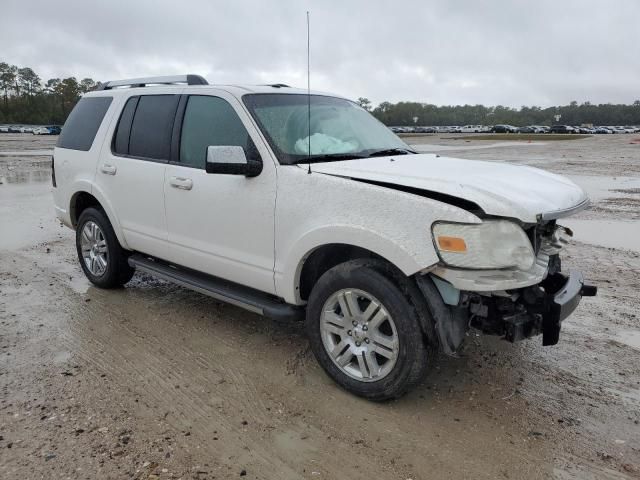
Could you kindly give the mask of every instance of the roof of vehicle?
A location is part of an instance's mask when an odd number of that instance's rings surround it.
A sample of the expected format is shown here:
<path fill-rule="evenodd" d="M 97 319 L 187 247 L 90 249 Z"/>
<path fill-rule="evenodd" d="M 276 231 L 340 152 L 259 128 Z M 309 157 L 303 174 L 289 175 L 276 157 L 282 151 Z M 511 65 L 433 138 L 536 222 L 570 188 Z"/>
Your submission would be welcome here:
<path fill-rule="evenodd" d="M 247 94 L 279 93 L 290 94 L 306 94 L 331 96 L 345 98 L 338 95 L 320 91 L 313 90 L 309 92 L 305 89 L 294 88 L 282 83 L 256 85 L 242 84 L 209 84 L 203 77 L 196 75 L 176 75 L 174 76 L 146 77 L 111 81 L 99 84 L 96 90 L 88 93 L 89 96 L 99 96 L 117 94 L 131 94 L 134 90 L 136 94 L 143 93 L 153 93 L 153 89 L 157 88 L 196 91 L 204 89 L 217 89 L 226 91 L 238 97 Z"/>

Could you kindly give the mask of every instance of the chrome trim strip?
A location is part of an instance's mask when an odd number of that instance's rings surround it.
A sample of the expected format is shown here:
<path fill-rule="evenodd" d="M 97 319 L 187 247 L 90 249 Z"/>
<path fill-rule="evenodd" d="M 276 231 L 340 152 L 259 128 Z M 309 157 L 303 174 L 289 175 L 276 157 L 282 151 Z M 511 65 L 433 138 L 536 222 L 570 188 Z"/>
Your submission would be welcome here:
<path fill-rule="evenodd" d="M 556 219 L 566 217 L 578 212 L 584 209 L 590 205 L 590 200 L 587 198 L 582 202 L 572 207 L 565 209 L 559 210 L 543 213 L 538 215 L 539 218 L 544 221 Z"/>

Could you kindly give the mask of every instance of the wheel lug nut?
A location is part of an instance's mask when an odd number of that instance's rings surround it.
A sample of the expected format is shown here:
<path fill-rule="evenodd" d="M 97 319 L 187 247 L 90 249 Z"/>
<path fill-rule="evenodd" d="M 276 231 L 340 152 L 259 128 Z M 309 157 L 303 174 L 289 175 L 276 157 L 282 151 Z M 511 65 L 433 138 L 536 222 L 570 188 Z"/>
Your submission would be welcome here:
<path fill-rule="evenodd" d="M 371 341 L 367 338 L 365 338 L 365 343 L 369 344 L 370 342 Z"/>
<path fill-rule="evenodd" d="M 352 321 L 352 324 L 354 327 L 357 326 L 357 321 L 353 320 L 355 321 Z"/>
<path fill-rule="evenodd" d="M 364 325 L 363 328 L 364 331 L 367 331 L 368 330 L 368 326 L 366 325 Z"/>
<path fill-rule="evenodd" d="M 352 331 L 350 330 L 349 329 L 347 333 L 350 337 L 352 335 Z"/>
<path fill-rule="evenodd" d="M 356 342 L 356 346 L 359 347 L 361 346 L 361 343 L 360 342 Z"/>

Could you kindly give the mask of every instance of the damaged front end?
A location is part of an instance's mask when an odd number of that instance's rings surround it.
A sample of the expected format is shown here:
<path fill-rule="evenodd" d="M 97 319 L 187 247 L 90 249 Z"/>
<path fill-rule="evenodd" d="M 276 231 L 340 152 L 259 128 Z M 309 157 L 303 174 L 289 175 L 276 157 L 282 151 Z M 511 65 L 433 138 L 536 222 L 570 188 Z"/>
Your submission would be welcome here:
<path fill-rule="evenodd" d="M 543 346 L 558 344 L 561 324 L 577 307 L 582 297 L 596 295 L 597 287 L 585 284 L 582 273 L 572 270 L 566 274 L 561 272 L 560 250 L 567 244 L 573 233 L 567 228 L 557 225 L 554 220 L 535 225 L 526 230 L 535 254 L 535 263 L 526 271 L 515 269 L 493 270 L 470 270 L 439 266 L 428 274 L 416 277 L 418 284 L 429 304 L 436 323 L 436 329 L 443 351 L 452 355 L 460 346 L 470 326 L 487 334 L 500 336 L 509 341 L 514 342 L 542 334 Z M 441 301 L 433 301 L 435 291 Z"/>
<path fill-rule="evenodd" d="M 516 290 L 505 296 L 470 295 L 468 304 L 469 318 L 469 325 L 487 334 L 502 336 L 511 343 L 542 334 L 544 346 L 554 345 L 558 343 L 561 324 L 577 307 L 583 296 L 594 296 L 597 290 L 595 286 L 585 285 L 582 273 L 571 270 L 567 276 L 559 272 L 547 276 L 540 284 Z"/>

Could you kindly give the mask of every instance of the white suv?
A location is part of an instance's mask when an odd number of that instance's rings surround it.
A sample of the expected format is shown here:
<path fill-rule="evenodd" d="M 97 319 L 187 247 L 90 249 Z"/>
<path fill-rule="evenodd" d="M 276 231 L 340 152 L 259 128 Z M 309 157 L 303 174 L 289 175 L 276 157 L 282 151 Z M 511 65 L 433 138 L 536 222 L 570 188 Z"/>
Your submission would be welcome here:
<path fill-rule="evenodd" d="M 377 400 L 398 397 L 418 382 L 431 365 L 436 350 L 454 355 L 470 326 L 515 341 L 541 333 L 545 345 L 557 344 L 561 322 L 576 308 L 582 296 L 596 294 L 579 272 L 560 273 L 559 253 L 573 233 L 555 221 L 588 206 L 586 194 L 569 180 L 534 168 L 418 154 L 357 104 L 341 97 L 295 89 L 279 84 L 262 86 L 210 85 L 200 76 L 141 78 L 106 83 L 80 100 L 68 118 L 54 153 L 53 180 L 57 216 L 75 231 L 79 261 L 89 281 L 102 288 L 122 287 L 138 269 L 257 313 L 278 318 L 305 319 L 309 341 L 320 364 L 339 385 L 358 395 Z"/>

